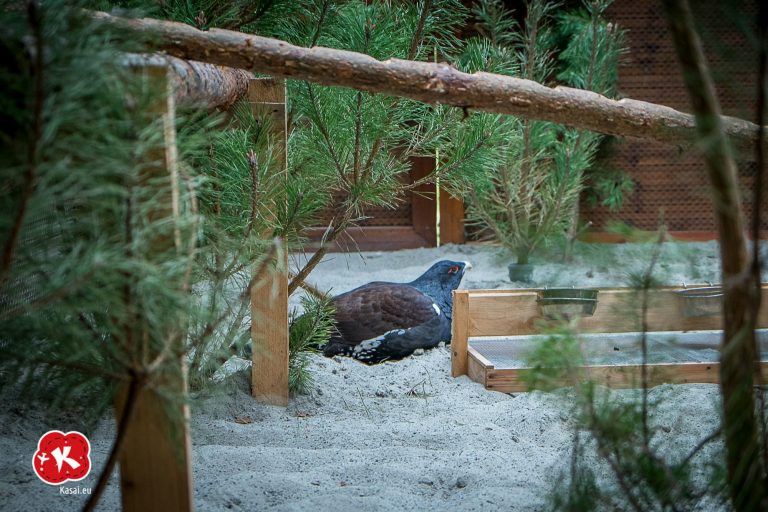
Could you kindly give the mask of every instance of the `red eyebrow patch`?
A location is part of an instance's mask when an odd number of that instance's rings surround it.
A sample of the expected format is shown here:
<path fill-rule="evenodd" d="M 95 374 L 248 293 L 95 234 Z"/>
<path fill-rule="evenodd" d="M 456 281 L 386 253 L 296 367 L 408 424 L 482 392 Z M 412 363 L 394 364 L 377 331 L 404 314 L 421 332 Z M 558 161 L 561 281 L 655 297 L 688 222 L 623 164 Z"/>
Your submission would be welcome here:
<path fill-rule="evenodd" d="M 460 269 L 460 267 L 458 266 L 452 266 L 448 271 L 449 274 L 457 273 Z"/>

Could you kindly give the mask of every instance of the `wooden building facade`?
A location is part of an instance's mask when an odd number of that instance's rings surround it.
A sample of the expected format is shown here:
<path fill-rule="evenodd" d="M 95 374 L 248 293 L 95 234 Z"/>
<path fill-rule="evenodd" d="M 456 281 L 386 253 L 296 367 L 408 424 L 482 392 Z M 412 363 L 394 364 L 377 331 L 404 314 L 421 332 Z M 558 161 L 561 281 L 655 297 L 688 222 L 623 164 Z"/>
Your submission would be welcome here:
<path fill-rule="evenodd" d="M 646 140 L 612 138 L 602 164 L 626 174 L 633 182 L 633 190 L 626 196 L 621 210 L 613 211 L 602 205 L 591 206 L 585 196 L 582 200 L 581 222 L 591 222 L 591 231 L 596 239 L 609 240 L 618 238 L 604 235 L 613 222 L 641 230 L 656 230 L 662 220 L 673 235 L 683 239 L 716 239 L 712 201 L 703 160 L 696 151 Z M 625 30 L 627 51 L 619 71 L 619 96 L 666 105 L 681 111 L 691 111 L 660 0 L 615 0 L 607 12 L 608 19 Z M 753 31 L 757 13 L 757 0 L 735 1 L 699 0 L 691 3 L 708 60 L 716 83 L 719 100 L 724 114 L 754 121 L 757 87 L 757 53 L 755 45 L 745 34 Z M 443 196 L 438 207 L 433 186 L 408 195 L 395 209 L 376 208 L 366 212 L 370 217 L 336 245 L 339 250 L 381 250 L 433 246 L 437 243 L 436 222 L 439 207 L 440 243 L 462 243 L 464 239 L 463 206 L 460 201 Z M 742 155 L 739 171 L 745 210 L 749 215 L 756 168 L 749 155 Z M 410 179 L 417 179 L 430 169 L 431 163 L 427 158 L 414 161 Z M 524 15 L 524 3 L 517 0 L 506 0 L 507 7 L 514 9 L 521 19 Z M 323 228 L 315 228 L 311 233 L 316 240 L 322 236 Z M 569 1 L 568 6 L 581 6 L 581 1 Z M 768 229 L 764 220 L 762 229 Z"/>
<path fill-rule="evenodd" d="M 615 141 L 615 151 L 609 158 L 609 165 L 626 173 L 634 181 L 634 189 L 619 211 L 613 212 L 604 207 L 582 207 L 582 221 L 592 221 L 593 231 L 604 231 L 610 221 L 619 221 L 637 229 L 652 230 L 657 228 L 661 218 L 669 229 L 684 238 L 705 239 L 716 237 L 712 201 L 703 160 L 694 149 L 683 150 L 677 147 L 644 140 L 627 138 Z M 628 51 L 619 72 L 619 94 L 624 97 L 666 105 L 681 111 L 691 112 L 690 101 L 685 90 L 661 3 L 657 0 L 616 0 L 608 10 L 608 18 L 626 30 Z M 710 0 L 698 0 L 691 3 L 708 61 L 715 80 L 720 103 L 724 114 L 754 121 L 757 86 L 757 52 L 753 42 L 744 34 L 754 29 L 758 4 L 754 1 L 737 2 Z M 751 198 L 756 167 L 748 159 L 753 155 L 744 155 L 739 165 L 742 196 L 747 212 L 751 212 Z"/>

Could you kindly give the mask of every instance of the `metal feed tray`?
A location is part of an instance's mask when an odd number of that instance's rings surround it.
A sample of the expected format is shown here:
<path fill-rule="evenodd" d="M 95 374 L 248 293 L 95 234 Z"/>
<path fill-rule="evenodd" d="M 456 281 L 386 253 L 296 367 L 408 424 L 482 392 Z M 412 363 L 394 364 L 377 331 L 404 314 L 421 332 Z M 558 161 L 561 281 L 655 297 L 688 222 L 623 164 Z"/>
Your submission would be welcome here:
<path fill-rule="evenodd" d="M 683 314 L 687 317 L 692 317 L 715 316 L 720 315 L 722 311 L 723 292 L 721 286 L 711 286 L 707 287 L 702 287 L 686 289 L 677 292 L 677 295 L 680 300 Z"/>
<path fill-rule="evenodd" d="M 552 319 L 561 318 L 567 319 L 586 316 L 592 316 L 596 310 L 598 290 L 594 289 L 558 288 L 552 288 L 539 291 L 537 300 L 542 316 Z"/>

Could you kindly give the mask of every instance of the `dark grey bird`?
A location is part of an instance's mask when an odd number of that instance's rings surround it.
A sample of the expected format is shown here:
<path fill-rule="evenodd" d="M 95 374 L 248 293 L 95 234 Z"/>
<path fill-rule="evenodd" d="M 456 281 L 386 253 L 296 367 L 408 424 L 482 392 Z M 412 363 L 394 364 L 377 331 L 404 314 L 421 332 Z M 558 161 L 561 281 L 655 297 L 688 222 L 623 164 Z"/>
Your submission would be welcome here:
<path fill-rule="evenodd" d="M 434 348 L 442 341 L 449 344 L 451 337 L 452 291 L 458 287 L 464 274 L 471 266 L 468 262 L 444 261 L 436 263 L 416 280 L 408 283 L 372 282 L 337 296 L 332 300 L 336 309 L 335 319 L 338 332 L 332 337 L 322 350 L 326 356 L 342 355 L 352 357 L 368 364 L 375 364 L 383 361 L 400 359 L 409 355 L 419 348 L 425 349 Z"/>

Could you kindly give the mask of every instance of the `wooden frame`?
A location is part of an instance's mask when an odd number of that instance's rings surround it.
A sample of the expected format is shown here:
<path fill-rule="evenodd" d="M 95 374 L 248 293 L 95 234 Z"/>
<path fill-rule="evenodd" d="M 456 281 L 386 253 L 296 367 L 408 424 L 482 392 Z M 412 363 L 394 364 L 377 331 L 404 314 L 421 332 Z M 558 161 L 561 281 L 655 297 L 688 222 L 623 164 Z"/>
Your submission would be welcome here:
<path fill-rule="evenodd" d="M 451 364 L 453 377 L 465 375 L 489 389 L 504 392 L 518 392 L 528 390 L 523 376 L 531 369 L 521 368 L 498 368 L 472 345 L 471 338 L 482 336 L 526 336 L 542 333 L 546 324 L 540 315 L 537 300 L 537 289 L 518 289 L 514 290 L 457 290 L 453 292 L 452 352 Z M 580 333 L 625 333 L 641 331 L 640 316 L 641 295 L 639 291 L 626 288 L 599 289 L 598 306 L 593 316 L 579 319 L 577 327 Z M 683 314 L 682 302 L 676 293 L 683 288 L 667 287 L 649 291 L 647 331 L 714 331 L 719 329 L 723 321 L 721 315 L 687 317 Z M 649 363 L 649 384 L 697 382 L 702 383 L 719 383 L 719 362 L 681 362 L 676 363 Z M 590 365 L 579 368 L 580 375 L 594 379 L 612 387 L 634 387 L 638 385 L 641 366 L 636 364 L 620 365 Z M 768 328 L 768 285 L 762 285 L 763 298 L 758 317 L 758 328 Z M 768 379 L 768 361 L 762 361 L 760 366 L 762 374 Z M 563 381 L 564 386 L 570 383 Z"/>

